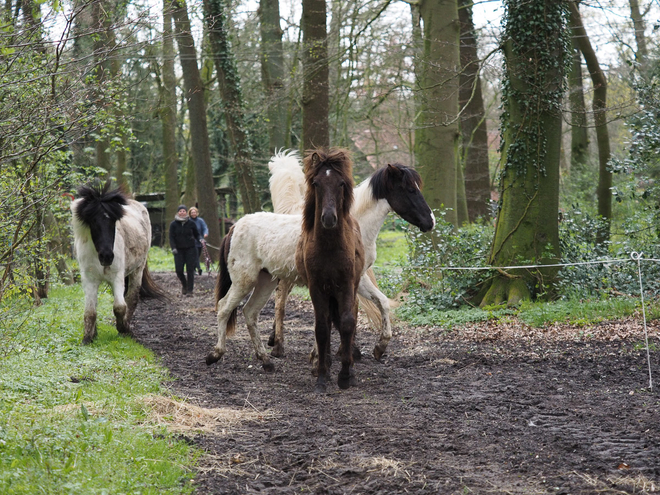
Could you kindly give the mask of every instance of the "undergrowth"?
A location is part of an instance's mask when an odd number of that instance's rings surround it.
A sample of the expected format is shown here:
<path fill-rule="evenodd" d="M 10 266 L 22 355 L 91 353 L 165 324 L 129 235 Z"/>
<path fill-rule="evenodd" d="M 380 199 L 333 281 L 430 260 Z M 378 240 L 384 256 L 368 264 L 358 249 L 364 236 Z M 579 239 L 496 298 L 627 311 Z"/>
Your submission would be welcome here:
<path fill-rule="evenodd" d="M 481 282 L 492 274 L 489 270 L 479 271 L 447 270 L 448 267 L 481 267 L 485 266 L 493 234 L 493 227 L 485 223 L 467 226 L 456 230 L 438 215 L 437 235 L 435 242 L 412 227 L 404 229 L 408 256 L 398 256 L 399 261 L 375 266 L 380 288 L 391 298 L 398 298 L 402 303 L 395 313 L 398 317 L 414 325 L 436 325 L 452 327 L 474 322 L 495 321 L 515 317 L 532 326 L 541 326 L 556 322 L 580 326 L 642 313 L 639 295 L 638 265 L 629 258 L 632 251 L 643 252 L 644 258 L 660 258 L 660 249 L 653 229 L 638 228 L 649 220 L 639 215 L 623 229 L 618 229 L 610 243 L 603 245 L 596 244 L 596 235 L 600 226 L 599 220 L 577 207 L 573 207 L 563 214 L 560 226 L 560 238 L 563 264 L 607 259 L 620 261 L 563 267 L 553 288 L 555 296 L 550 302 L 528 301 L 517 307 L 489 307 L 482 309 L 472 306 L 471 301 Z M 660 274 L 660 263 L 645 260 L 641 266 L 645 293 L 647 318 L 659 318 Z M 388 258 L 388 243 L 379 243 L 379 257 Z"/>
<path fill-rule="evenodd" d="M 165 393 L 164 384 L 168 379 L 166 371 L 157 364 L 152 353 L 127 337 L 120 337 L 113 325 L 111 296 L 108 289 L 99 296 L 99 336 L 92 346 L 81 346 L 82 330 L 83 294 L 80 285 L 53 288 L 41 307 L 31 308 L 28 301 L 14 298 L 3 303 L 0 339 L 14 344 L 2 347 L 0 359 L 0 494 L 50 493 L 55 494 L 124 493 L 192 493 L 189 470 L 198 455 L 185 443 L 176 439 L 161 427 L 150 423 L 141 399 L 144 395 Z M 13 328 L 20 328 L 20 333 L 12 334 Z"/>

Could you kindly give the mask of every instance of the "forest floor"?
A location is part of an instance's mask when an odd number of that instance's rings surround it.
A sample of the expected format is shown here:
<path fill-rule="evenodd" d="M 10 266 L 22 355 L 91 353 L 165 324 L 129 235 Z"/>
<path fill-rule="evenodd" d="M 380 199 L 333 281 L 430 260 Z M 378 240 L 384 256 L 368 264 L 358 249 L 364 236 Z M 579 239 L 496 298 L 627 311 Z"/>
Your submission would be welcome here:
<path fill-rule="evenodd" d="M 336 494 L 441 494 L 492 493 L 531 494 L 652 493 L 660 490 L 660 323 L 649 323 L 652 346 L 651 363 L 657 385 L 650 391 L 642 321 L 633 319 L 580 328 L 557 325 L 537 330 L 516 322 L 474 325 L 449 332 L 438 327 L 416 328 L 395 321 L 395 334 L 382 362 L 375 361 L 370 352 L 377 338 L 361 320 L 357 335 L 364 357 L 355 366 L 359 386 L 343 391 L 335 385 L 339 364 L 335 358 L 327 395 L 316 395 L 307 357 L 314 341 L 312 304 L 294 297 L 288 299 L 284 358 L 274 359 L 275 373 L 265 373 L 257 361 L 241 314 L 236 336 L 228 341 L 228 351 L 219 363 L 208 367 L 203 360 L 215 343 L 214 278 L 206 274 L 197 278 L 194 297 L 179 296 L 179 283 L 173 273 L 156 273 L 153 278 L 171 293 L 172 302 L 146 301 L 139 304 L 135 320 L 135 338 L 158 355 L 173 377 L 172 392 L 195 409 L 199 422 L 180 429 L 182 436 L 207 453 L 200 460 L 194 482 L 199 494 L 295 493 Z M 264 343 L 271 328 L 274 313 L 272 299 L 261 313 L 260 326 Z M 216 414 L 217 426 L 203 429 L 202 410 Z M 235 411 L 233 422 L 221 421 L 220 411 Z"/>

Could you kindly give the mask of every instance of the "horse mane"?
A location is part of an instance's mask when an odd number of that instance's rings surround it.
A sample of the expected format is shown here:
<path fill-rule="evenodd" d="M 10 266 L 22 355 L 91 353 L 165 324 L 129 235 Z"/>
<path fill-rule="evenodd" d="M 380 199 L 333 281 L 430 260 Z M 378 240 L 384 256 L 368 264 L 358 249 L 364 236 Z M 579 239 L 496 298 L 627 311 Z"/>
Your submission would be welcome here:
<path fill-rule="evenodd" d="M 98 182 L 81 186 L 77 192 L 78 198 L 82 200 L 77 207 L 75 213 L 78 220 L 85 225 L 90 225 L 94 218 L 102 214 L 105 214 L 112 219 L 116 221 L 120 220 L 124 214 L 123 206 L 128 205 L 128 199 L 125 193 L 119 188 L 111 190 L 109 180 L 103 184 Z"/>
<path fill-rule="evenodd" d="M 330 168 L 339 173 L 346 184 L 344 188 L 344 194 L 342 212 L 345 217 L 350 214 L 350 210 L 354 200 L 353 193 L 353 184 L 352 169 L 353 165 L 349 150 L 341 148 L 332 148 L 329 150 L 322 149 L 308 150 L 303 161 L 306 185 L 307 185 L 303 210 L 303 218 L 302 227 L 304 231 L 309 232 L 314 228 L 316 204 L 316 195 L 313 183 L 314 179 L 320 170 L 325 167 Z"/>
<path fill-rule="evenodd" d="M 404 187 L 418 187 L 421 191 L 422 185 L 422 180 L 420 174 L 414 169 L 398 163 L 389 164 L 385 167 L 379 169 L 373 173 L 369 180 L 373 197 L 376 200 L 385 198 L 388 190 L 392 189 L 392 184 L 396 177 L 403 177 L 398 181 L 402 182 Z"/>

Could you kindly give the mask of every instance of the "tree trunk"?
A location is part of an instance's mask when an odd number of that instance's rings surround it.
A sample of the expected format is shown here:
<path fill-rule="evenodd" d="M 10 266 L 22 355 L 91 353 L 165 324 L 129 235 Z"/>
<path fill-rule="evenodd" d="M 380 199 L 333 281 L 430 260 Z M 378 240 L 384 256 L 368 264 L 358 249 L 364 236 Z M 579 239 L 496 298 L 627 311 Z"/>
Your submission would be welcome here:
<path fill-rule="evenodd" d="M 501 197 L 489 264 L 496 266 L 557 263 L 560 259 L 558 226 L 559 172 L 562 116 L 560 111 L 564 77 L 563 70 L 566 54 L 563 47 L 564 25 L 561 3 L 550 0 L 509 0 L 506 4 L 504 36 L 505 74 L 503 84 L 503 104 L 500 190 Z M 481 306 L 505 303 L 513 305 L 531 297 L 533 291 L 543 295 L 554 279 L 558 270 L 552 268 L 503 272 L 486 282 L 482 290 Z"/>
<path fill-rule="evenodd" d="M 599 179 L 597 191 L 598 205 L 598 212 L 601 217 L 606 220 L 606 227 L 600 230 L 597 242 L 601 243 L 609 240 L 609 224 L 612 214 L 612 174 L 607 168 L 610 157 L 610 150 L 609 135 L 607 127 L 607 81 L 605 75 L 600 67 L 599 63 L 582 23 L 578 7 L 575 3 L 569 2 L 571 27 L 577 39 L 577 43 L 584 58 L 591 76 L 594 93 L 592 105 L 598 149 L 599 161 Z"/>
<path fill-rule="evenodd" d="M 302 121 L 302 145 L 304 150 L 320 147 L 330 147 L 328 114 L 329 110 L 329 73 L 327 53 L 326 4 L 325 0 L 303 0 L 302 5 L 303 10 L 302 19 L 303 41 L 303 91 L 302 104 L 303 110 Z"/>
<path fill-rule="evenodd" d="M 419 109 L 415 123 L 415 152 L 417 168 L 425 184 L 424 195 L 432 209 L 447 208 L 446 220 L 456 226 L 458 225 L 457 201 L 457 176 L 458 158 L 457 154 L 459 133 L 458 126 L 458 105 L 459 29 L 457 0 L 421 0 L 420 5 L 420 12 L 423 23 L 423 54 L 416 70 L 418 77 L 416 83 L 416 95 L 419 99 Z"/>
<path fill-rule="evenodd" d="M 286 94 L 284 74 L 284 63 L 282 39 L 283 32 L 280 26 L 279 0 L 260 0 L 259 12 L 261 36 L 261 66 L 262 80 L 267 99 L 267 109 L 269 141 L 269 153 L 286 146 Z"/>
<path fill-rule="evenodd" d="M 208 30 L 211 50 L 214 59 L 227 127 L 235 158 L 234 164 L 244 210 L 246 214 L 261 211 L 261 206 L 256 190 L 254 169 L 252 159 L 252 149 L 245 121 L 242 96 L 239 76 L 228 39 L 228 21 L 227 16 L 228 8 L 224 0 L 204 0 L 204 16 Z"/>
<path fill-rule="evenodd" d="M 589 142 L 587 130 L 586 105 L 585 104 L 581 62 L 581 51 L 574 45 L 572 57 L 572 67 L 569 76 L 569 98 L 571 117 L 571 174 L 576 174 L 584 171 L 588 158 L 588 148 Z"/>
<path fill-rule="evenodd" d="M 199 202 L 199 215 L 206 220 L 209 231 L 208 242 L 213 245 L 219 246 L 221 240 L 217 209 L 217 198 L 214 187 L 206 115 L 206 105 L 204 99 L 205 88 L 203 86 L 197 62 L 197 56 L 192 35 L 185 0 L 172 0 L 172 16 L 174 20 L 175 36 L 178 47 L 184 82 L 185 94 L 189 113 L 191 146 L 191 154 L 194 165 L 197 188 L 197 198 Z M 218 253 L 214 250 L 209 251 L 214 261 L 218 260 Z"/>
<path fill-rule="evenodd" d="M 165 195 L 165 229 L 163 239 L 169 239 L 169 225 L 176 215 L 180 197 L 178 181 L 178 157 L 176 149 L 176 79 L 174 65 L 174 48 L 172 22 L 172 17 L 170 9 L 171 0 L 164 0 L 163 5 L 163 56 L 161 98 L 162 105 L 160 111 L 162 125 L 164 165 Z"/>
<path fill-rule="evenodd" d="M 462 70 L 460 78 L 459 103 L 462 113 L 460 122 L 462 141 L 462 163 L 464 163 L 465 175 L 464 181 L 469 221 L 473 222 L 480 217 L 487 217 L 489 213 L 490 197 L 490 179 L 489 172 L 488 139 L 484 105 L 479 74 L 479 61 L 477 53 L 477 44 L 472 17 L 472 0 L 461 0 L 459 15 L 461 29 L 460 40 L 460 53 Z"/>
<path fill-rule="evenodd" d="M 648 52 L 645 35 L 645 22 L 639 8 L 639 4 L 638 0 L 629 0 L 632 21 L 634 27 L 637 49 L 635 56 L 641 74 L 645 77 L 647 70 Z"/>
<path fill-rule="evenodd" d="M 110 77 L 110 61 L 108 55 L 110 49 L 111 41 L 114 37 L 109 16 L 110 9 L 108 3 L 102 0 L 99 0 L 92 3 L 92 28 L 94 35 L 93 49 L 96 68 L 95 72 L 97 89 L 96 90 L 97 107 L 101 108 L 105 107 L 103 87 Z M 102 168 L 107 171 L 107 176 L 111 171 L 111 156 L 109 150 L 110 145 L 109 140 L 105 137 L 98 137 L 95 142 L 96 158 L 96 166 Z"/>

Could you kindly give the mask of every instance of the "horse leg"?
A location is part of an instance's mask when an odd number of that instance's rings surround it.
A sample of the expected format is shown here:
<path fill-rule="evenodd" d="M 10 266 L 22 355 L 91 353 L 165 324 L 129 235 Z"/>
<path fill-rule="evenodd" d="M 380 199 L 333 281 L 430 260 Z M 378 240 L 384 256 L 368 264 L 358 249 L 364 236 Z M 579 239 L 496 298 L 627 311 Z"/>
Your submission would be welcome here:
<path fill-rule="evenodd" d="M 127 277 L 128 281 L 125 299 L 126 299 L 127 309 L 127 319 L 130 324 L 131 321 L 139 300 L 140 288 L 142 284 L 142 279 L 144 268 L 143 267 Z"/>
<path fill-rule="evenodd" d="M 97 307 L 98 291 L 100 283 L 99 281 L 91 281 L 83 279 L 82 284 L 84 292 L 85 298 L 84 323 L 84 334 L 82 342 L 85 345 L 91 344 L 97 335 Z"/>
<path fill-rule="evenodd" d="M 128 306 L 124 297 L 124 291 L 127 289 L 124 277 L 118 274 L 111 283 L 114 299 L 113 306 L 113 310 L 116 320 L 116 325 L 117 331 L 121 334 L 132 334 L 129 321 Z M 131 282 L 130 275 L 129 278 L 127 294 L 129 294 Z"/>
<path fill-rule="evenodd" d="M 314 308 L 315 316 L 315 338 L 319 356 L 328 356 L 330 352 L 330 336 L 331 326 L 329 300 L 329 296 L 325 295 L 322 291 L 312 290 L 310 287 L 310 294 Z M 327 359 L 318 359 L 317 370 L 317 379 L 315 387 L 315 392 L 320 394 L 326 393 L 327 387 L 327 375 L 329 367 Z"/>
<path fill-rule="evenodd" d="M 274 371 L 274 367 L 267 352 L 261 340 L 258 330 L 258 317 L 261 310 L 268 300 L 277 284 L 277 280 L 273 280 L 272 276 L 266 272 L 263 271 L 259 273 L 257 283 L 252 294 L 243 309 L 243 313 L 246 320 L 246 324 L 258 359 L 262 361 L 263 369 L 268 372 Z"/>
<path fill-rule="evenodd" d="M 242 284 L 233 283 L 226 295 L 217 303 L 218 311 L 217 315 L 218 327 L 218 340 L 212 351 L 207 355 L 206 360 L 208 366 L 218 361 L 226 353 L 226 347 L 227 327 L 233 312 L 244 298 L 254 286 L 253 280 L 249 277 L 245 277 Z"/>
<path fill-rule="evenodd" d="M 268 344 L 273 347 L 271 352 L 271 356 L 278 357 L 282 357 L 284 353 L 283 339 L 285 308 L 288 296 L 293 287 L 292 283 L 280 280 L 277 286 L 275 294 L 275 313 L 274 328 L 269 340 Z"/>
<path fill-rule="evenodd" d="M 339 331 L 341 339 L 341 369 L 338 376 L 338 386 L 342 389 L 346 389 L 351 386 L 355 386 L 357 382 L 354 374 L 352 350 L 356 325 L 355 302 L 350 296 L 344 298 L 344 300 L 339 302 L 338 309 L 340 317 Z"/>
<path fill-rule="evenodd" d="M 392 336 L 392 330 L 389 312 L 389 301 L 387 298 L 370 279 L 366 273 L 361 277 L 357 292 L 362 296 L 372 301 L 377 307 L 381 315 L 381 332 L 379 340 L 374 348 L 373 353 L 375 359 L 380 360 L 385 351 Z"/>

